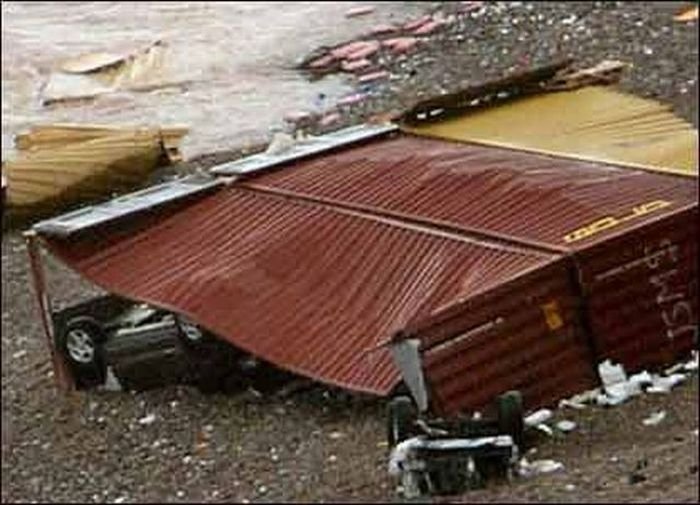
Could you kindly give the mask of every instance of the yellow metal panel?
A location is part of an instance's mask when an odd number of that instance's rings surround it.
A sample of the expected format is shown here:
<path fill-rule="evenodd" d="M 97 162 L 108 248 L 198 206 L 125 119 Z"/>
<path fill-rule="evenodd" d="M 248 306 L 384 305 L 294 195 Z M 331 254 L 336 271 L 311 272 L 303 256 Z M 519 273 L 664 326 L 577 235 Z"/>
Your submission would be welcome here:
<path fill-rule="evenodd" d="M 580 159 L 621 164 L 649 170 L 697 176 L 698 135 L 691 125 L 672 114 L 667 106 L 651 100 L 641 98 L 601 86 L 595 86 L 528 97 L 468 113 L 461 117 L 414 127 L 405 126 L 404 130 L 421 135 L 446 139 L 500 146 Z"/>

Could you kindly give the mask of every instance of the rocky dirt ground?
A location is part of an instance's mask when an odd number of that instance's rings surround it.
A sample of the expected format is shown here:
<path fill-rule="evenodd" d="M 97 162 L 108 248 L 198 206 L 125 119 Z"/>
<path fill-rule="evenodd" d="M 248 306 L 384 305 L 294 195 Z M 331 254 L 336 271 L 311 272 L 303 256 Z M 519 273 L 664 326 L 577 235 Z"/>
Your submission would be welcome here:
<path fill-rule="evenodd" d="M 3 232 L 2 251 L 2 501 L 120 502 L 251 501 L 397 501 L 394 481 L 388 476 L 383 401 L 317 386 L 286 396 L 242 393 L 205 395 L 190 387 L 174 386 L 138 393 L 88 391 L 65 398 L 55 390 L 29 284 L 25 251 L 20 232 Z M 667 102 L 680 115 L 697 125 L 698 22 L 676 22 L 672 16 L 685 4 L 674 2 L 459 3 L 426 3 L 426 12 L 451 21 L 439 27 L 406 55 L 373 54 L 371 64 L 390 73 L 390 77 L 370 84 L 356 83 L 363 98 L 353 105 L 327 107 L 326 114 L 340 113 L 334 121 L 313 128 L 334 128 L 399 108 L 417 99 L 497 76 L 562 55 L 575 57 L 581 64 L 593 64 L 603 59 L 618 59 L 635 64 L 620 83 L 624 89 Z M 534 437 L 528 459 L 554 459 L 564 464 L 563 471 L 472 491 L 451 501 L 627 502 L 631 501 L 698 502 L 698 381 L 696 376 L 667 395 L 643 395 L 620 407 L 557 411 L 557 417 L 577 421 L 578 429 L 567 435 Z M 61 303 L 88 296 L 95 291 L 55 262 L 50 262 L 49 275 L 53 292 Z M 189 166 L 206 166 L 239 156 L 240 148 L 201 158 Z M 661 409 L 668 415 L 658 426 L 643 426 L 642 419 Z"/>

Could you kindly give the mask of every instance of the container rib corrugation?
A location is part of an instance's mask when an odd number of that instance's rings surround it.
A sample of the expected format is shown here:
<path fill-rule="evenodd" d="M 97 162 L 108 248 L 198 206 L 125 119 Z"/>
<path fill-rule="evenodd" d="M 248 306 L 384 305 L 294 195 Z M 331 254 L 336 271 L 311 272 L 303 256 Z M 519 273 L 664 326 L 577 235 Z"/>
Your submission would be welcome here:
<path fill-rule="evenodd" d="M 595 386 L 596 382 L 590 347 L 578 313 L 578 303 L 568 262 L 563 260 L 523 273 L 519 277 L 427 317 L 406 329 L 406 334 L 420 339 L 423 367 L 433 403 L 430 407 L 437 412 L 450 414 L 484 408 L 498 394 L 514 389 L 522 391 L 527 409 L 553 404 L 556 400 Z"/>
<path fill-rule="evenodd" d="M 687 352 L 697 338 L 697 221 L 697 194 L 697 179 L 498 148 L 447 142 L 404 135 L 297 165 L 287 171 L 272 173 L 244 183 L 253 188 L 281 191 L 382 213 L 392 213 L 447 224 L 466 233 L 475 232 L 497 239 L 511 239 L 514 243 L 568 253 L 579 274 L 581 303 L 599 361 L 608 358 L 619 360 L 629 369 L 659 366 Z M 639 267 L 618 275 L 619 283 L 594 281 L 601 269 L 615 270 L 644 255 L 642 247 L 652 247 L 671 235 L 682 253 L 673 269 L 678 271 L 673 287 L 665 287 L 663 280 L 650 281 L 650 274 Z M 657 300 L 661 288 L 676 290 L 669 296 L 680 297 L 675 305 L 665 300 L 661 309 Z M 686 327 L 680 338 L 668 339 L 669 325 Z"/>
<path fill-rule="evenodd" d="M 591 329 L 596 338 L 596 346 L 601 356 L 623 363 L 629 371 L 659 368 L 683 358 L 698 344 L 698 238 L 697 234 L 698 206 L 693 204 L 684 210 L 662 218 L 577 254 L 582 274 L 581 282 L 586 292 Z"/>
<path fill-rule="evenodd" d="M 90 234 L 68 240 L 48 237 L 44 240 L 61 259 L 98 285 L 114 293 L 185 314 L 233 344 L 283 368 L 329 383 L 355 390 L 386 395 L 400 379 L 386 347 L 376 347 L 406 325 L 460 299 L 553 260 L 552 256 L 506 249 L 390 223 L 305 202 L 229 187 L 127 234 Z"/>
<path fill-rule="evenodd" d="M 697 200 L 696 180 L 683 177 L 652 173 L 513 150 L 448 142 L 404 135 L 300 163 L 293 167 L 250 180 L 249 186 L 283 189 L 320 198 L 325 198 L 452 223 L 466 230 L 478 230 L 547 244 L 554 248 L 578 249 L 602 239 L 616 231 L 642 223 L 648 217 L 667 213 Z M 620 219 L 630 215 L 635 207 L 659 200 L 670 201 L 669 205 L 655 209 L 649 215 L 627 220 L 576 242 L 567 242 L 564 236 L 607 216 Z"/>

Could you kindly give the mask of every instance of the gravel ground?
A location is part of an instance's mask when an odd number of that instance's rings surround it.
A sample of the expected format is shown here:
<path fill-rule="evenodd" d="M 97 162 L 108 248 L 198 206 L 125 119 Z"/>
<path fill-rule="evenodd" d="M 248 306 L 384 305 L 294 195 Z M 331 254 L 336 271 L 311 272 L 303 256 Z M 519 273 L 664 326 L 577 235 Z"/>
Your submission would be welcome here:
<path fill-rule="evenodd" d="M 88 391 L 65 398 L 55 391 L 28 280 L 24 247 L 18 231 L 2 233 L 2 501 L 120 502 L 245 501 L 395 501 L 394 482 L 387 476 L 383 402 L 318 386 L 283 397 L 237 394 L 204 396 L 192 387 L 175 386 L 133 394 Z M 511 2 L 483 5 L 460 15 L 421 44 L 416 51 L 401 58 L 377 55 L 374 64 L 391 72 L 391 80 L 357 90 L 369 94 L 363 102 L 343 108 L 334 128 L 399 108 L 419 98 L 505 74 L 523 66 L 542 64 L 557 55 L 574 56 L 580 64 L 593 64 L 603 59 L 618 59 L 635 64 L 620 86 L 643 96 L 653 96 L 672 105 L 676 112 L 697 125 L 697 22 L 681 23 L 671 20 L 681 3 L 562 2 L 540 3 Z M 528 459 L 552 458 L 564 463 L 565 471 L 470 492 L 456 501 L 607 501 L 698 501 L 698 381 L 696 376 L 667 395 L 639 397 L 616 409 L 593 408 L 556 413 L 578 423 L 578 429 L 566 436 L 535 438 Z M 62 303 L 89 296 L 96 291 L 54 261 L 49 264 L 52 291 Z M 242 150 L 216 152 L 184 167 L 206 166 L 239 156 Z M 426 9 L 446 16 L 469 5 L 427 3 Z M 669 416 L 656 427 L 643 426 L 641 420 L 657 410 L 665 410 Z"/>

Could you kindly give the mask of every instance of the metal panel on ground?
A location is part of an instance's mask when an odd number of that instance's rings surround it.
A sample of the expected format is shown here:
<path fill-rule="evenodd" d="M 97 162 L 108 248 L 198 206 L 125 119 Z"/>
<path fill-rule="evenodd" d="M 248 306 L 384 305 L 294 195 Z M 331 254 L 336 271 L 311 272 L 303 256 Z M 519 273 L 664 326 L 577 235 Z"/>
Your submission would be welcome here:
<path fill-rule="evenodd" d="M 51 249 L 69 265 L 109 292 L 183 313 L 231 343 L 281 367 L 334 385 L 377 394 L 388 394 L 400 379 L 386 347 L 377 346 L 413 321 L 528 270 L 552 262 L 553 256 L 404 224 L 374 216 L 228 187 L 168 214 L 162 214 L 148 226 L 126 234 L 85 233 L 67 240 L 60 237 L 44 237 Z"/>
<path fill-rule="evenodd" d="M 404 135 L 364 145 L 358 148 L 297 164 L 291 170 L 269 173 L 244 184 L 264 191 L 275 191 L 392 216 L 415 219 L 526 246 L 571 253 L 579 269 L 588 320 L 601 359 L 617 358 L 629 369 L 657 366 L 687 348 L 691 340 L 681 339 L 673 344 L 676 351 L 669 354 L 666 335 L 672 317 L 688 329 L 684 335 L 697 334 L 697 303 L 689 301 L 675 307 L 666 299 L 664 310 L 659 311 L 657 297 L 697 294 L 697 227 L 687 213 L 697 216 L 697 179 L 505 149 L 448 142 Z M 649 248 L 670 236 L 675 236 L 674 245 L 684 252 L 670 269 L 684 273 L 675 277 L 673 294 L 658 295 L 665 285 L 663 280 L 650 281 L 650 274 L 639 267 L 618 276 L 630 296 L 622 296 L 617 283 L 594 281 L 602 270 L 622 269 L 627 262 L 642 258 L 641 236 Z M 646 342 L 643 354 L 632 351 L 632 341 Z M 634 336 L 626 328 L 636 327 Z M 632 314 L 636 324 L 629 325 Z M 616 314 L 623 316 L 613 323 Z"/>
<path fill-rule="evenodd" d="M 509 390 L 521 390 L 527 410 L 554 404 L 557 400 L 596 386 L 597 382 L 588 341 L 577 312 L 579 304 L 568 260 L 564 259 L 524 274 L 515 279 L 434 314 L 406 330 L 401 338 L 419 338 L 424 372 L 430 393 L 431 406 L 434 412 L 450 415 L 484 408 L 499 394 Z"/>

